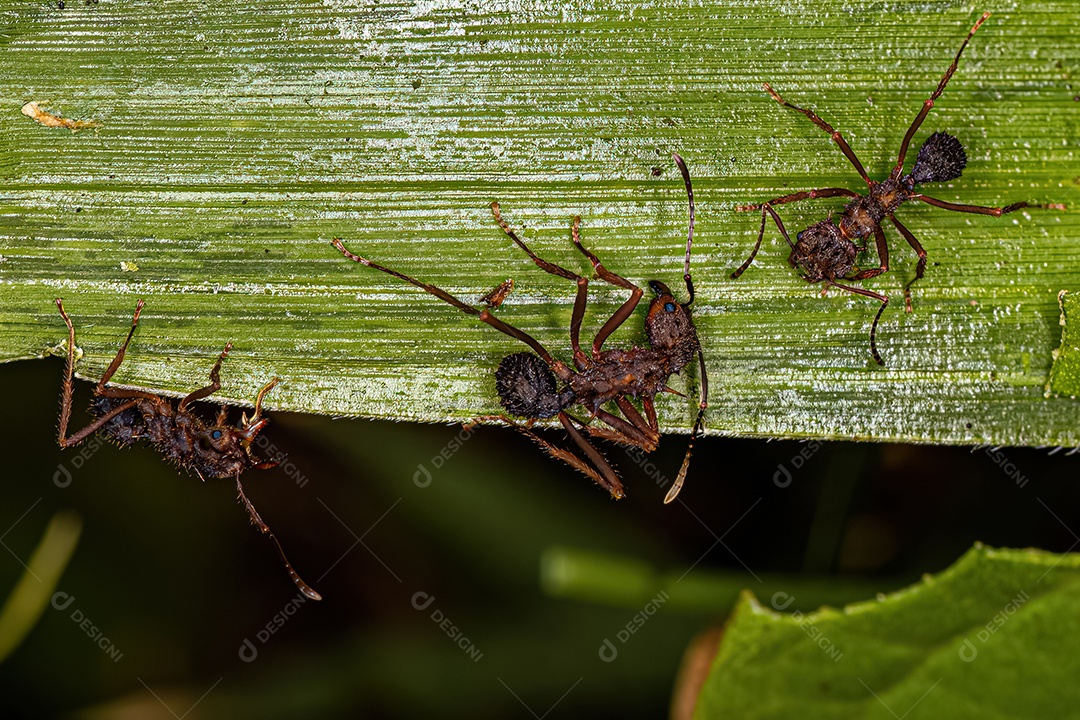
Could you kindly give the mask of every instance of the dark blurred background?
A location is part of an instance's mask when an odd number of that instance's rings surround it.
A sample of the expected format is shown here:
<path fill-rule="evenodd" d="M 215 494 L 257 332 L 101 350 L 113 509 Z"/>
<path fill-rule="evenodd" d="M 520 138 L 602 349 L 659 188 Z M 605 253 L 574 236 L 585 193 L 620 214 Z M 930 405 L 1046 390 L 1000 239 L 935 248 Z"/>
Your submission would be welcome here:
<path fill-rule="evenodd" d="M 74 509 L 85 522 L 79 545 L 57 588 L 72 600 L 63 610 L 49 607 L 23 644 L 0 666 L 3 717 L 352 717 L 397 718 L 662 717 L 667 714 L 681 657 L 694 636 L 723 621 L 739 586 L 768 599 L 778 586 L 797 599 L 788 610 L 872 597 L 949 566 L 975 542 L 1067 552 L 1079 541 L 1070 528 L 1080 529 L 1079 457 L 1041 449 L 989 449 L 708 438 L 700 443 L 680 501 L 665 507 L 660 477 L 674 477 L 685 449 L 686 436 L 667 436 L 644 467 L 616 448 L 605 452 L 620 467 L 629 497 L 620 503 L 507 428 L 480 428 L 471 436 L 460 428 L 275 414 L 265 436 L 293 465 L 244 475 L 246 493 L 278 536 L 297 571 L 324 595 L 322 603 L 300 602 L 269 541 L 249 525 L 229 480 L 205 483 L 168 465 L 150 447 L 122 450 L 104 444 L 76 468 L 77 450 L 60 451 L 55 440 L 62 362 L 55 360 L 0 365 L 6 408 L 0 419 L 5 491 L 0 510 L 0 593 L 10 593 L 54 512 Z M 85 425 L 90 383 L 78 383 L 74 429 Z M 53 480 L 61 465 L 72 475 L 65 488 Z"/>

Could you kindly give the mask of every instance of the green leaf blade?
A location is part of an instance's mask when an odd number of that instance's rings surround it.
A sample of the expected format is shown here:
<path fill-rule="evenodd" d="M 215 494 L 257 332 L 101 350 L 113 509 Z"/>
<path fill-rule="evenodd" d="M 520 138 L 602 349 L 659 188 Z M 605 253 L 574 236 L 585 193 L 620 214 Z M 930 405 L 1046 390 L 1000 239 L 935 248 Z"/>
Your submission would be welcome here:
<path fill-rule="evenodd" d="M 730 619 L 721 648 L 699 700 L 695 717 L 793 718 L 802 717 L 850 718 L 903 716 L 915 718 L 1020 717 L 1073 717 L 1079 696 L 1068 679 L 1079 669 L 1072 649 L 1080 636 L 1080 624 L 1071 608 L 1075 592 L 1080 588 L 1080 559 L 1075 555 L 1060 555 L 1030 550 L 998 550 L 977 546 L 946 571 L 906 590 L 840 610 L 824 609 L 814 613 L 787 615 L 768 606 L 786 607 L 787 596 L 757 599 L 748 594 Z"/>
<path fill-rule="evenodd" d="M 629 3 L 571 10 L 550 2 L 524 13 L 452 3 L 435 7 L 334 6 L 319 2 L 271 2 L 243 18 L 213 3 L 131 3 L 52 9 L 27 0 L 2 11 L 0 134 L 0 360 L 37 357 L 64 337 L 51 300 L 64 295 L 86 355 L 79 372 L 96 378 L 116 350 L 137 297 L 148 300 L 142 326 L 116 381 L 179 394 L 199 385 L 225 341 L 237 348 L 223 372 L 223 397 L 247 403 L 271 375 L 284 380 L 268 401 L 281 410 L 455 422 L 499 411 L 492 373 L 501 357 L 522 347 L 410 286 L 343 260 L 328 243 L 339 235 L 357 252 L 472 301 L 510 276 L 518 285 L 499 314 L 566 359 L 573 287 L 536 269 L 501 233 L 487 209 L 493 199 L 539 254 L 585 273 L 589 269 L 569 243 L 569 219 L 582 214 L 582 238 L 611 269 L 640 284 L 657 277 L 676 288 L 681 271 L 686 198 L 669 153 L 680 151 L 694 175 L 698 220 L 693 270 L 699 298 L 694 308 L 712 382 L 708 431 L 722 434 L 1029 445 L 1080 445 L 1072 401 L 1043 396 L 1057 335 L 1056 291 L 1078 285 L 1076 212 L 1029 211 L 997 219 L 908 205 L 897 214 L 931 254 L 926 278 L 915 285 L 915 313 L 902 312 L 901 287 L 914 273 L 915 255 L 890 227 L 891 272 L 864 285 L 892 298 L 878 334 L 887 369 L 872 364 L 867 343 L 874 302 L 833 291 L 825 299 L 786 265 L 787 247 L 771 227 L 755 264 L 737 281 L 728 279 L 755 241 L 760 218 L 733 208 L 802 188 L 861 184 L 833 143 L 802 116 L 780 107 L 759 88 L 764 80 L 841 129 L 874 178 L 887 174 L 907 126 L 944 71 L 977 13 L 902 4 L 885 13 L 835 3 L 684 4 L 673 0 L 645 8 Z M 994 15 L 976 35 L 914 145 L 933 129 L 954 132 L 971 158 L 963 178 L 933 190 L 943 200 L 995 206 L 1020 200 L 1074 204 L 1077 102 L 1066 78 L 1080 50 L 1075 6 L 1042 2 Z M 42 127 L 18 111 L 27 100 L 50 100 L 49 112 L 103 125 L 80 133 Z M 814 201 L 785 207 L 782 214 L 792 232 L 843 208 L 839 201 Z M 626 296 L 595 281 L 584 333 L 594 332 Z M 689 430 L 695 401 L 665 396 L 659 412 L 665 430 Z M 609 341 L 612 347 L 642 340 L 640 313 Z M 672 381 L 693 393 L 697 379 Z"/>

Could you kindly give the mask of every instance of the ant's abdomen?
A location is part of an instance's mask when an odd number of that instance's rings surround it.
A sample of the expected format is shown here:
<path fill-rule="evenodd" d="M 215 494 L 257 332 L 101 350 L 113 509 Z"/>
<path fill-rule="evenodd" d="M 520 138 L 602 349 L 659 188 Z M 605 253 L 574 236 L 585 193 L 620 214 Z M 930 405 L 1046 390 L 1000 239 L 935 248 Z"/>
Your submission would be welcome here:
<path fill-rule="evenodd" d="M 136 406 L 122 412 L 103 426 L 101 430 L 107 437 L 121 445 L 131 445 L 137 440 L 144 438 L 146 434 L 146 428 L 143 415 Z M 121 405 L 131 402 L 128 398 L 95 397 L 92 402 L 91 413 L 96 418 L 104 415 Z"/>
<path fill-rule="evenodd" d="M 569 389 L 557 393 L 556 377 L 545 361 L 533 353 L 522 352 L 506 356 L 501 362 L 496 372 L 496 387 L 502 406 L 510 413 L 518 416 L 544 419 L 553 417 L 574 402 L 574 393 Z"/>
<path fill-rule="evenodd" d="M 914 186 L 934 182 L 946 182 L 960 177 L 966 166 L 966 154 L 962 145 L 956 137 L 943 132 L 935 132 L 926 139 L 920 149 L 910 177 Z"/>

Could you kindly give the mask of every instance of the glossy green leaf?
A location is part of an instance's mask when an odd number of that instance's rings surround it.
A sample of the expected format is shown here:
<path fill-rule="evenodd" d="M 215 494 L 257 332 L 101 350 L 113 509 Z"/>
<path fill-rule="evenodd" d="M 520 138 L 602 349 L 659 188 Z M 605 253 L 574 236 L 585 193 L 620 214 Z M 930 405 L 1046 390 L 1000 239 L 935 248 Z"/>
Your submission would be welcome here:
<path fill-rule="evenodd" d="M 142 322 L 118 382 L 180 393 L 201 385 L 214 357 L 228 340 L 236 347 L 223 372 L 223 396 L 248 403 L 268 377 L 284 379 L 268 399 L 272 406 L 309 412 L 445 421 L 499 411 L 491 370 L 520 344 L 397 279 L 346 261 L 328 242 L 341 235 L 353 250 L 473 301 L 509 276 L 518 284 L 498 313 L 566 359 L 573 287 L 535 267 L 498 229 L 487 206 L 494 200 L 539 254 L 584 273 L 591 270 L 569 241 L 570 219 L 580 213 L 584 241 L 610 269 L 640 284 L 655 277 L 679 288 L 686 219 L 686 195 L 669 155 L 681 152 L 694 176 L 698 221 L 693 270 L 698 296 L 693 309 L 708 359 L 711 433 L 997 444 L 1080 444 L 1073 402 L 1043 395 L 1058 334 L 1056 292 L 1079 283 L 1077 213 L 1033 210 L 998 219 L 906 205 L 898 214 L 930 253 L 927 276 L 915 285 L 914 314 L 904 313 L 900 289 L 914 273 L 915 255 L 889 225 L 891 271 L 864 286 L 891 296 L 878 337 L 887 368 L 873 364 L 867 343 L 875 302 L 806 284 L 786 263 L 787 246 L 771 226 L 755 264 L 738 280 L 729 279 L 758 236 L 759 216 L 734 207 L 807 188 L 862 184 L 828 135 L 763 92 L 762 81 L 841 128 L 873 178 L 887 175 L 907 127 L 947 67 L 980 11 L 948 4 L 748 1 L 489 4 L 468 2 L 386 4 L 357 0 L 271 0 L 249 7 L 200 0 L 85 3 L 12 0 L 0 10 L 0 360 L 39 357 L 65 337 L 52 299 L 62 295 L 77 327 L 84 377 L 98 377 L 122 339 L 137 297 L 147 300 Z M 963 140 L 970 161 L 962 179 L 933 189 L 945 201 L 998 205 L 1021 201 L 1075 204 L 1080 10 L 1070 2 L 1039 2 L 997 11 L 976 35 L 916 141 L 944 129 Z M 626 293 L 595 281 L 583 333 L 594 333 Z M 781 208 L 793 232 L 843 208 L 837 200 L 816 200 Z M 664 428 L 686 430 L 693 421 L 694 400 L 668 396 L 659 404 Z M 77 131 L 40 124 L 20 111 L 30 101 L 58 117 L 101 125 Z M 641 313 L 610 340 L 611 347 L 641 340 Z"/>

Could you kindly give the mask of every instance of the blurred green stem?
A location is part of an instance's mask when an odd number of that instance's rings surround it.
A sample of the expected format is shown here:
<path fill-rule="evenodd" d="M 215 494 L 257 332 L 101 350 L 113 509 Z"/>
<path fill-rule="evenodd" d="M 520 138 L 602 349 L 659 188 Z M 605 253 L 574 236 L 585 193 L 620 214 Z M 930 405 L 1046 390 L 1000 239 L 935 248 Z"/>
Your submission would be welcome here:
<path fill-rule="evenodd" d="M 639 608 L 663 594 L 665 607 L 682 612 L 717 614 L 733 607 L 740 593 L 748 589 L 778 610 L 809 611 L 825 605 L 837 606 L 874 597 L 878 593 L 899 588 L 910 582 L 911 578 L 850 579 L 780 575 L 754 575 L 747 573 L 688 571 L 678 572 L 659 572 L 648 563 L 636 558 L 555 546 L 547 549 L 541 558 L 541 585 L 549 595 L 611 606 Z"/>
<path fill-rule="evenodd" d="M 7 658 L 21 643 L 37 623 L 44 612 L 62 573 L 67 566 L 77 546 L 82 527 L 81 518 L 71 511 L 62 511 L 55 514 L 50 521 L 42 539 L 33 553 L 22 576 L 0 611 L 0 662 Z"/>

